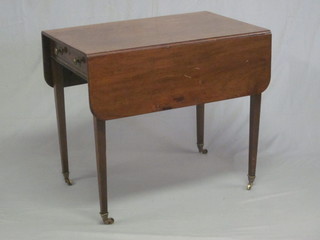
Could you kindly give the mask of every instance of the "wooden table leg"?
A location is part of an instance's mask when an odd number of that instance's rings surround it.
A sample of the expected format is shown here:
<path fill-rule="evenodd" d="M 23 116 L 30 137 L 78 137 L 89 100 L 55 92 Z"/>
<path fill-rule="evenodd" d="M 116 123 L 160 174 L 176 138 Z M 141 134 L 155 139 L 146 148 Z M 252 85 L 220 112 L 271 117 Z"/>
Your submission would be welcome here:
<path fill-rule="evenodd" d="M 100 214 L 104 223 L 107 224 L 112 224 L 114 221 L 114 219 L 108 217 L 108 208 L 107 185 L 107 172 L 106 149 L 106 131 L 105 122 L 106 121 L 97 119 L 94 115 L 94 130 L 95 138 L 96 156 L 97 166 L 98 184 L 99 190 L 100 210 Z"/>
<path fill-rule="evenodd" d="M 57 123 L 59 139 L 60 154 L 61 158 L 62 170 L 65 182 L 69 185 L 73 185 L 69 177 L 68 155 L 67 144 L 66 122 L 65 111 L 64 93 L 63 74 L 63 70 L 61 65 L 56 62 L 57 61 L 52 60 L 51 62 L 52 68 L 52 72 L 54 84 L 54 91 L 56 111 Z"/>
<path fill-rule="evenodd" d="M 204 149 L 204 104 L 200 104 L 196 106 L 197 125 L 197 148 L 198 146 L 199 153 L 206 154 L 208 153 L 207 149 Z"/>
<path fill-rule="evenodd" d="M 261 100 L 261 94 L 256 94 L 258 95 L 252 95 L 250 98 L 250 117 L 249 148 L 249 159 L 248 174 L 248 178 L 249 182 L 247 188 L 249 190 L 250 190 L 252 186 L 255 179 L 256 168 L 257 156 L 258 147 L 259 125 L 260 118 Z"/>

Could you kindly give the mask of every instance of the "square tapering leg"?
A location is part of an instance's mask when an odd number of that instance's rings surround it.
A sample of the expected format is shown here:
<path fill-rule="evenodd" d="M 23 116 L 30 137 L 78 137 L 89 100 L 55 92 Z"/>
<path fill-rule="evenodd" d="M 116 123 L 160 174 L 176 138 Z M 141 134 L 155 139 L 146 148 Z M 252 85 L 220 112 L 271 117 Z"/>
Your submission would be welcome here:
<path fill-rule="evenodd" d="M 248 174 L 248 178 L 249 182 L 247 188 L 249 190 L 250 190 L 252 186 L 255 179 L 256 171 L 257 154 L 258 150 L 259 127 L 260 118 L 261 102 L 261 94 L 256 94 L 258 95 L 252 95 L 250 98 L 250 120 L 249 141 L 249 159 Z"/>
<path fill-rule="evenodd" d="M 104 120 L 100 120 L 95 117 L 93 117 L 94 123 L 95 144 L 96 150 L 97 173 L 98 177 L 99 196 L 100 204 L 100 212 L 102 219 L 105 224 L 111 224 L 115 221 L 114 220 L 113 218 L 109 218 L 108 213 L 108 207 L 107 184 L 107 170 L 106 147 L 106 129 L 105 125 L 106 125 Z"/>
<path fill-rule="evenodd" d="M 207 149 L 204 149 L 204 104 L 198 104 L 200 105 L 196 105 L 196 110 L 197 128 L 197 148 L 198 146 L 199 153 L 206 154 L 208 153 Z"/>
<path fill-rule="evenodd" d="M 65 112 L 64 90 L 63 67 L 55 61 L 51 59 L 52 73 L 54 84 L 54 91 L 56 111 L 57 123 L 59 140 L 60 154 L 62 167 L 62 171 L 65 182 L 69 185 L 73 185 L 69 178 L 68 152 L 67 145 L 66 119 Z"/>

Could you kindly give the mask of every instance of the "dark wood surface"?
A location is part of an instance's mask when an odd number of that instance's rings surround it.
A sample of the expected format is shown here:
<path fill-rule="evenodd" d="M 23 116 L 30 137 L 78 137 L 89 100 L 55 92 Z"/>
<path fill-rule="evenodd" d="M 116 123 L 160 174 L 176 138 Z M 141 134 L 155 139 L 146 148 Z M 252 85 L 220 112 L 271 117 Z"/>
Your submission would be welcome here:
<path fill-rule="evenodd" d="M 254 34 L 262 32 L 270 32 L 266 29 L 225 17 L 209 12 L 197 12 L 193 13 L 156 17 L 143 19 L 122 21 L 68 28 L 54 30 L 44 31 L 43 34 L 56 41 L 67 45 L 87 55 L 94 55 L 107 52 L 118 51 L 135 48 L 144 48 L 154 46 L 176 43 L 231 36 Z"/>
<path fill-rule="evenodd" d="M 200 153 L 205 154 L 208 152 L 207 149 L 204 149 L 204 117 L 205 108 L 204 104 L 199 104 L 197 105 L 196 106 L 196 121 L 197 139 L 197 146 Z"/>
<path fill-rule="evenodd" d="M 81 79 L 71 78 L 74 82 L 70 83 L 66 82 L 65 86 L 83 83 L 82 79 L 87 80 L 89 84 L 90 109 L 98 119 L 107 120 L 199 104 L 261 93 L 265 90 L 269 83 L 271 63 L 271 31 L 259 27 L 207 12 L 193 13 L 92 25 L 47 31 L 43 31 L 45 70 L 50 62 L 48 58 L 53 58 Z M 55 54 L 56 49 L 67 49 L 62 54 Z M 50 68 L 45 75 L 50 83 Z M 75 63 L 76 59 L 81 59 L 81 63 Z"/>
<path fill-rule="evenodd" d="M 63 81 L 64 83 L 63 72 L 63 67 L 59 64 L 52 60 L 51 66 L 52 66 L 53 79 L 54 83 L 54 92 L 56 111 L 57 123 L 59 142 L 61 162 L 62 168 L 62 174 L 69 173 L 68 154 L 67 140 L 66 123 L 65 105 L 64 92 Z"/>
<path fill-rule="evenodd" d="M 49 86 L 53 87 L 54 85 L 54 81 L 52 75 L 53 75 L 52 70 L 51 58 L 52 52 L 52 48 L 54 44 L 54 43 L 51 39 L 44 35 L 42 35 L 42 42 L 43 62 L 44 76 L 45 80 Z M 88 83 L 87 82 L 86 77 L 82 76 L 80 76 L 74 72 L 73 72 L 71 66 L 67 66 L 63 68 L 63 72 L 62 74 L 65 81 L 63 81 L 63 86 L 65 87 Z"/>
<path fill-rule="evenodd" d="M 94 129 L 95 143 L 96 151 L 97 167 L 98 179 L 100 206 L 100 214 L 104 214 L 108 212 L 107 191 L 107 171 L 106 150 L 106 132 L 105 121 L 98 120 L 97 118 L 93 117 Z"/>
<path fill-rule="evenodd" d="M 249 141 L 249 161 L 248 172 L 248 176 L 255 176 L 256 171 L 256 167 L 258 148 L 259 128 L 260 119 L 261 99 L 261 94 L 256 94 L 258 95 L 252 95 L 250 98 L 250 120 Z"/>
<path fill-rule="evenodd" d="M 270 82 L 271 38 L 269 34 L 261 34 L 242 37 L 222 38 L 214 40 L 207 40 L 170 46 L 127 51 L 89 58 L 88 63 L 90 104 L 93 114 L 99 118 L 106 120 L 165 110 L 205 103 L 260 93 L 264 91 Z"/>

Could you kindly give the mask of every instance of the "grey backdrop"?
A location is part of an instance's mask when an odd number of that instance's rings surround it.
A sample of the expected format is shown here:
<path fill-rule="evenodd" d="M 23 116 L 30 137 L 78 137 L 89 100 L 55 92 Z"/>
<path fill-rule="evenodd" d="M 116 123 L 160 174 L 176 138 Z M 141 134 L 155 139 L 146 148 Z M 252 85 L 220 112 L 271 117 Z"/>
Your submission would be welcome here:
<path fill-rule="evenodd" d="M 0 110 L 0 237 L 4 239 L 198 239 L 320 239 L 320 190 L 319 163 L 320 113 L 319 108 L 320 0 L 114 0 L 48 0 L 44 1 L 28 0 L 0 0 Z M 206 108 L 205 143 L 209 151 L 207 156 L 199 155 L 196 148 L 195 121 L 195 109 L 192 107 L 111 121 L 107 123 L 110 211 L 116 222 L 113 226 L 100 225 L 92 120 L 88 104 L 87 89 L 85 85 L 66 89 L 67 120 L 71 176 L 75 183 L 72 187 L 65 186 L 60 171 L 60 166 L 52 89 L 45 84 L 43 77 L 40 34 L 42 30 L 104 22 L 189 12 L 206 10 L 271 29 L 273 34 L 272 78 L 270 86 L 263 95 L 259 156 L 256 182 L 251 192 L 246 191 L 247 177 L 248 120 L 249 98 L 243 98 L 208 104 Z"/>

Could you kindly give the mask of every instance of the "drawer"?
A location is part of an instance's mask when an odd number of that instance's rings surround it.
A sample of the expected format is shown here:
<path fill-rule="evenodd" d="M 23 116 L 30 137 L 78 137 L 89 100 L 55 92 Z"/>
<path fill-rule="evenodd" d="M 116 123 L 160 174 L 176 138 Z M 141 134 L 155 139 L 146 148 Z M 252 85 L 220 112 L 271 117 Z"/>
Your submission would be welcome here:
<path fill-rule="evenodd" d="M 60 43 L 54 42 L 51 45 L 51 56 L 55 59 L 60 63 L 64 65 L 72 71 L 82 76 L 83 77 L 87 78 L 87 60 L 86 55 L 66 45 Z"/>

